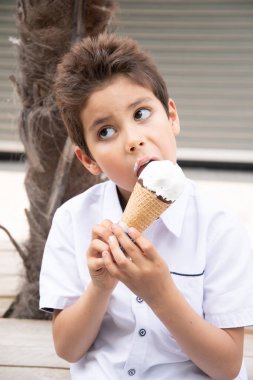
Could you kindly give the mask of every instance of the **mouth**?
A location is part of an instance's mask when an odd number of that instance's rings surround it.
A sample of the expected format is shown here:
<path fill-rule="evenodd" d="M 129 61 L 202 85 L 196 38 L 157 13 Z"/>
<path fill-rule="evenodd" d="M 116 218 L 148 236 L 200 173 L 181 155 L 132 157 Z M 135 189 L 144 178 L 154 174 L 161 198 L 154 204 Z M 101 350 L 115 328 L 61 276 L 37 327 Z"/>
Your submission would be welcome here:
<path fill-rule="evenodd" d="M 137 160 L 134 167 L 134 171 L 138 179 L 141 173 L 148 164 L 153 161 L 157 161 L 160 160 L 156 157 L 147 157 L 147 156 Z"/>

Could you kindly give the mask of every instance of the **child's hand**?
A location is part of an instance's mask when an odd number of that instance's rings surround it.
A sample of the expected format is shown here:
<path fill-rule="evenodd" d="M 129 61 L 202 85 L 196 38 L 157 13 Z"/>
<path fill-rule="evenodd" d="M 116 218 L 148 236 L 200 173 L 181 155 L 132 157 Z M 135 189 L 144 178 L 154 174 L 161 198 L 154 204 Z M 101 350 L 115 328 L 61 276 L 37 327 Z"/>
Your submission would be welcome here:
<path fill-rule="evenodd" d="M 144 299 L 148 304 L 155 306 L 159 294 L 163 294 L 164 292 L 174 288 L 174 284 L 167 266 L 150 241 L 140 234 L 136 229 L 130 228 L 128 232 L 130 239 L 119 225 L 112 225 L 112 233 L 108 240 L 111 254 L 107 254 L 106 250 L 103 254 L 105 266 L 113 277 L 118 279 L 122 282 L 137 295 Z"/>
<path fill-rule="evenodd" d="M 108 244 L 108 239 L 111 234 L 111 230 L 112 222 L 108 220 L 104 220 L 101 224 L 95 225 L 92 230 L 92 240 L 87 252 L 87 262 L 89 270 L 93 283 L 100 288 L 104 290 L 113 290 L 116 285 L 118 280 L 112 276 L 105 266 L 102 255 L 105 250 L 110 258 L 110 248 Z"/>

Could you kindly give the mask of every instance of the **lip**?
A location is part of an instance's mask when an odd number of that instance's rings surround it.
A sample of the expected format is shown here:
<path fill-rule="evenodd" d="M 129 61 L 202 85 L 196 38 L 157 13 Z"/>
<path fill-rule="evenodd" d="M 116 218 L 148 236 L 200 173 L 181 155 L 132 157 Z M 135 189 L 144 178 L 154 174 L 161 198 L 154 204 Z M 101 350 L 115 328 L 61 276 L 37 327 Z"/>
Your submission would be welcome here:
<path fill-rule="evenodd" d="M 137 177 L 137 179 L 140 175 L 142 171 L 145 167 L 149 163 L 152 161 L 159 161 L 159 158 L 155 156 L 144 156 L 146 157 L 139 158 L 136 162 L 134 166 L 134 172 Z"/>

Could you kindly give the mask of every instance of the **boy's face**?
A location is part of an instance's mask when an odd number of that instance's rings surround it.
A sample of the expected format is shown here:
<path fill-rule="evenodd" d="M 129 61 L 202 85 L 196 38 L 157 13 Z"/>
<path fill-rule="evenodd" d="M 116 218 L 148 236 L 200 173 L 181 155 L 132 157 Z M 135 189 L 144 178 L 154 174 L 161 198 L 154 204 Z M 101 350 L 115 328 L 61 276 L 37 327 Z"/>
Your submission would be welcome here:
<path fill-rule="evenodd" d="M 96 175 L 102 172 L 117 185 L 123 197 L 127 201 L 132 190 L 137 180 L 137 175 L 141 170 L 142 166 L 151 160 L 170 160 L 176 163 L 176 144 L 175 137 L 180 131 L 179 121 L 174 101 L 169 100 L 169 108 L 170 114 L 169 119 L 162 104 L 149 89 L 137 84 L 123 76 L 118 76 L 102 89 L 95 91 L 90 97 L 85 107 L 81 112 L 80 116 L 84 130 L 84 135 L 93 160 L 84 153 L 80 148 L 76 147 L 76 155 L 84 165 L 92 174 Z"/>

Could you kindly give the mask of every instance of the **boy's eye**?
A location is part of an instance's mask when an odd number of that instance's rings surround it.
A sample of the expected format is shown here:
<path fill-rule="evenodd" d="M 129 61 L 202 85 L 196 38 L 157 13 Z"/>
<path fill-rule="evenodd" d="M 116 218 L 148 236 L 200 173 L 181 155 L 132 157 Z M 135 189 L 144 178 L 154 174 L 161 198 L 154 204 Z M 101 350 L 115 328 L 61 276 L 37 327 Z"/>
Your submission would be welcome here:
<path fill-rule="evenodd" d="M 100 139 L 104 140 L 108 139 L 114 135 L 115 131 L 116 130 L 112 127 L 105 127 L 101 129 L 98 134 Z"/>
<path fill-rule="evenodd" d="M 140 108 L 142 109 L 137 110 L 134 115 L 135 120 L 140 120 L 147 119 L 150 115 L 151 114 L 150 110 L 149 110 L 145 108 Z"/>

